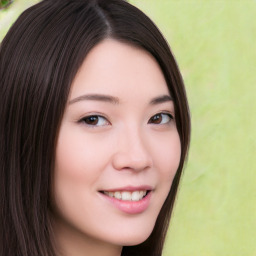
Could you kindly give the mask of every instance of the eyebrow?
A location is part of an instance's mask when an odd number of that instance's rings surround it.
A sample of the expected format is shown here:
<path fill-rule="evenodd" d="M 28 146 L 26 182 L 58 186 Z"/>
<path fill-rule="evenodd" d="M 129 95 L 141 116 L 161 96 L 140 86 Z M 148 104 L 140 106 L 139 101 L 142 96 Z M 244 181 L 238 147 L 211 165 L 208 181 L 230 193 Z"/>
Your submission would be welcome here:
<path fill-rule="evenodd" d="M 69 105 L 78 102 L 86 100 L 96 101 L 100 101 L 109 103 L 114 104 L 119 104 L 120 102 L 118 98 L 113 96 L 102 94 L 86 94 L 88 95 L 83 95 L 75 98 L 69 101 Z M 172 97 L 169 95 L 162 95 L 154 98 L 150 101 L 150 105 L 155 105 L 163 103 L 170 101 L 173 101 Z"/>
<path fill-rule="evenodd" d="M 109 95 L 99 94 L 86 94 L 88 95 L 83 95 L 73 99 L 69 101 L 69 104 L 72 104 L 77 102 L 86 100 L 99 101 L 106 102 L 114 104 L 118 104 L 119 103 L 119 99 L 115 97 Z"/>
<path fill-rule="evenodd" d="M 159 96 L 154 98 L 150 101 L 150 105 L 155 105 L 171 101 L 173 101 L 173 98 L 169 95 L 161 95 L 163 96 Z"/>

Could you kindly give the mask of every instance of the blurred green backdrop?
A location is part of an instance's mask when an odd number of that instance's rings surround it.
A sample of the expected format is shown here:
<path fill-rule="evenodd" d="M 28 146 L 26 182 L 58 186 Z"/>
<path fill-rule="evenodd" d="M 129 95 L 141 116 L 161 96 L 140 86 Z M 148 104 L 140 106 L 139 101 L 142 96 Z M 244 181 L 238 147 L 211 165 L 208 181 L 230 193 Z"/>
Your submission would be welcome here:
<path fill-rule="evenodd" d="M 183 177 L 165 248 L 164 256 L 256 256 L 256 162 L 254 158 L 256 154 L 256 50 L 256 0 L 222 0 L 131 0 L 131 2 L 146 12 L 160 28 L 169 42 L 179 64 L 185 81 L 192 114 L 192 139 L 188 162 Z M 8 9 L 0 11 L 0 42 L 12 23 L 23 10 L 32 4 L 38 2 L 34 0 L 16 0 Z"/>

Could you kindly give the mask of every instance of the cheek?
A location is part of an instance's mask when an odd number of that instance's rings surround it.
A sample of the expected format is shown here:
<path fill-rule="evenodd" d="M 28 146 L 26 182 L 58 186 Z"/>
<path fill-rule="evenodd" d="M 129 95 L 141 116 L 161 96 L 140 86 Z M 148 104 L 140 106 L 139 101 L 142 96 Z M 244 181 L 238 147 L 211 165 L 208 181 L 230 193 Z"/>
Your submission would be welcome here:
<path fill-rule="evenodd" d="M 69 132 L 68 127 L 64 127 L 60 132 L 56 151 L 56 155 L 55 172 L 56 172 L 62 175 L 70 176 L 70 178 L 79 179 L 84 177 L 88 181 L 96 179 L 100 172 L 104 167 L 107 163 L 108 143 L 102 143 L 102 139 L 95 136 L 85 136 L 80 130 L 76 131 Z"/>
<path fill-rule="evenodd" d="M 173 132 L 167 136 L 159 136 L 158 142 L 154 148 L 154 152 L 153 153 L 155 157 L 154 160 L 155 166 L 157 169 L 157 178 L 156 176 L 157 181 L 156 194 L 159 197 L 156 201 L 155 209 L 158 209 L 158 212 L 156 212 L 156 216 L 157 216 L 165 201 L 169 193 L 175 175 L 179 166 L 181 153 L 181 146 L 179 137 L 178 132 Z"/>
<path fill-rule="evenodd" d="M 167 137 L 168 136 L 159 137 L 158 139 L 158 143 L 155 143 L 155 147 L 151 147 L 154 149 L 154 153 L 153 153 L 155 157 L 154 161 L 156 166 L 159 171 L 159 178 L 164 181 L 165 181 L 170 184 L 172 182 L 173 178 L 175 175 L 178 168 L 180 162 L 181 152 L 181 146 L 179 137 L 178 132 L 173 132 Z"/>
<path fill-rule="evenodd" d="M 56 155 L 54 172 L 52 193 L 53 197 L 53 204 L 55 215 L 79 227 L 81 219 L 84 219 L 79 215 L 88 211 L 87 207 L 88 205 L 92 206 L 91 196 L 95 195 L 95 189 L 100 176 L 101 176 L 104 169 L 107 164 L 107 158 L 109 158 L 106 154 L 107 150 L 101 142 L 101 141 L 84 135 L 80 132 L 76 130 L 70 131 L 68 126 L 63 125 L 60 130 L 56 151 Z"/>
<path fill-rule="evenodd" d="M 77 201 L 81 199 L 84 203 L 88 201 L 87 196 L 89 196 L 96 190 L 99 179 L 103 174 L 110 161 L 110 154 L 109 145 L 111 145 L 111 141 L 105 141 L 99 136 L 86 136 L 80 129 L 74 130 L 74 126 L 70 128 L 68 125 L 63 125 L 60 131 L 56 151 L 56 155 L 54 172 L 52 193 L 55 204 L 59 209 L 63 209 L 70 208 L 70 206 L 74 209 L 82 203 Z"/>

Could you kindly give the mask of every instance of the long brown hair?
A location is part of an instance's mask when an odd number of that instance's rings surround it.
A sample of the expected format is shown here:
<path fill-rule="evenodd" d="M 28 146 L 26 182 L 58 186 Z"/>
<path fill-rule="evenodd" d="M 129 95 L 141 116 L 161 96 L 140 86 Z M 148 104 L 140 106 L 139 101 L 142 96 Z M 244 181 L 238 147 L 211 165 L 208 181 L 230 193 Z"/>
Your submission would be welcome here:
<path fill-rule="evenodd" d="M 50 187 L 55 157 L 56 139 L 72 81 L 88 52 L 97 44 L 105 38 L 113 38 L 142 48 L 152 54 L 161 68 L 174 101 L 176 121 L 182 148 L 180 163 L 168 196 L 161 210 L 153 231 L 149 238 L 142 244 L 123 248 L 122 256 L 157 256 L 161 255 L 166 234 L 174 202 L 189 144 L 190 134 L 190 123 L 189 110 L 183 81 L 175 60 L 165 39 L 151 20 L 137 8 L 122 0 L 45 0 L 25 11 L 18 19 L 8 32 L 0 47 L 0 177 L 0 255 L 7 256 L 54 256 L 55 254 L 51 240 L 51 228 L 49 215 L 50 203 Z"/>

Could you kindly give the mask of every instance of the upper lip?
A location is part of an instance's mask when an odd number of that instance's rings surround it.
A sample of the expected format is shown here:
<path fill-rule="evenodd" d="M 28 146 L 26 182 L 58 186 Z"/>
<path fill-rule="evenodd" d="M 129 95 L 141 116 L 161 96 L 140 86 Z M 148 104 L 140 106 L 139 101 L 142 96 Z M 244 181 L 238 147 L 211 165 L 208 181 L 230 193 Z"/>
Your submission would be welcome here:
<path fill-rule="evenodd" d="M 153 187 L 149 185 L 143 185 L 139 186 L 127 186 L 114 188 L 104 189 L 100 191 L 104 191 L 107 192 L 120 191 L 139 191 L 148 190 L 146 191 L 150 190 L 149 191 L 153 190 Z"/>

